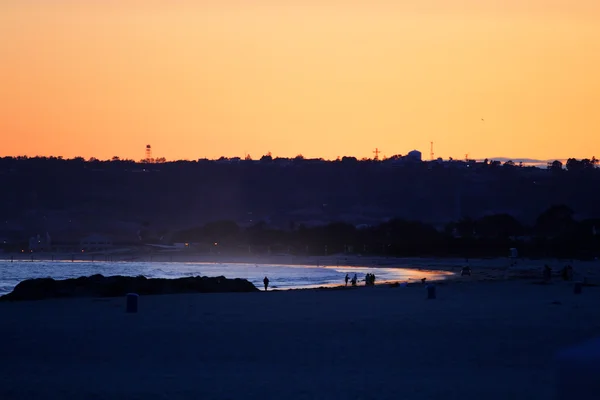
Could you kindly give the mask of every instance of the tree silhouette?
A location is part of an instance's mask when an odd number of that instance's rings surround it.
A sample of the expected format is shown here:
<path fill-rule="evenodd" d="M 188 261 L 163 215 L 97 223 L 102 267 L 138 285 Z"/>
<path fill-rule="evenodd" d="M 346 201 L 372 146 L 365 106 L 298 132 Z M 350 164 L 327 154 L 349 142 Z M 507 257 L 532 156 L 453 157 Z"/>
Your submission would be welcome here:
<path fill-rule="evenodd" d="M 595 158 L 591 159 L 586 159 L 578 160 L 574 158 L 568 158 L 566 166 L 568 171 L 573 172 L 577 172 L 589 170 L 593 170 L 597 162 Z"/>
<path fill-rule="evenodd" d="M 552 162 L 549 168 L 551 170 L 554 172 L 558 172 L 563 170 L 563 164 L 561 161 L 557 160 L 556 160 Z"/>

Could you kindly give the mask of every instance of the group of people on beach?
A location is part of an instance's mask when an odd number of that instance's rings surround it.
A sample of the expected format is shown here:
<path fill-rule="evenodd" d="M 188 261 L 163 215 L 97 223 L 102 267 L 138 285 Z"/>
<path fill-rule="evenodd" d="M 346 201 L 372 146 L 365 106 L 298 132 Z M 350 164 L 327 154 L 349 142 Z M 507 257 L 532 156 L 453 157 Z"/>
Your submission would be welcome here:
<path fill-rule="evenodd" d="M 368 273 L 365 277 L 365 285 L 368 286 L 374 286 L 375 284 L 375 279 L 376 279 L 374 274 Z"/>
<path fill-rule="evenodd" d="M 365 285 L 367 286 L 376 284 L 375 283 L 375 275 L 369 273 L 365 275 Z M 345 286 L 347 286 L 349 281 L 350 281 L 352 286 L 357 286 L 358 278 L 356 273 L 353 277 L 354 278 L 350 279 L 349 274 L 346 274 L 345 279 Z"/>
<path fill-rule="evenodd" d="M 375 275 L 370 273 L 368 273 L 365 277 L 365 285 L 367 286 L 374 285 L 375 283 Z M 345 285 L 347 286 L 349 281 L 350 281 L 352 286 L 357 286 L 358 279 L 357 274 L 354 274 L 353 278 L 351 280 L 348 274 L 346 274 L 345 279 Z M 269 282 L 270 282 L 267 276 L 265 276 L 263 280 L 264 288 L 265 291 L 269 290 L 268 289 Z"/>
<path fill-rule="evenodd" d="M 356 286 L 358 281 L 357 274 L 354 274 L 354 277 L 350 280 L 349 276 L 350 275 L 346 274 L 345 279 L 345 286 L 347 286 L 349 281 L 350 281 L 352 286 Z"/>

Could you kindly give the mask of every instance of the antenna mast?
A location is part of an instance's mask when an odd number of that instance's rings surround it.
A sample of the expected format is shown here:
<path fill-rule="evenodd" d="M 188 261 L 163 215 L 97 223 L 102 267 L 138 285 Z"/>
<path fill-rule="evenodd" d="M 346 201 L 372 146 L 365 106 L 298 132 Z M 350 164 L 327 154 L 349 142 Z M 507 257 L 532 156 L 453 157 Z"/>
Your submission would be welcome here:
<path fill-rule="evenodd" d="M 433 161 L 434 159 L 433 141 L 431 141 L 430 144 L 430 160 Z"/>
<path fill-rule="evenodd" d="M 377 147 L 373 152 L 375 155 L 374 160 L 379 160 L 379 155 L 381 152 Z"/>

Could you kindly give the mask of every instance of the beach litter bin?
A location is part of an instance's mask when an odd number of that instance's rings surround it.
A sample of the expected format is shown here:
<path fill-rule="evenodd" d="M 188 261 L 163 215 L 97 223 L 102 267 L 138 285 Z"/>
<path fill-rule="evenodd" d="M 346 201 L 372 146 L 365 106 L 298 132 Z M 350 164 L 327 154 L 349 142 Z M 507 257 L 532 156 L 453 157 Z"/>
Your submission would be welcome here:
<path fill-rule="evenodd" d="M 574 294 L 580 294 L 582 293 L 582 289 L 583 285 L 582 282 L 576 282 L 574 285 Z"/>
<path fill-rule="evenodd" d="M 560 351 L 556 356 L 555 360 L 556 364 L 558 400 L 596 400 L 600 391 L 600 381 L 598 378 L 598 365 L 600 365 L 600 338 L 598 338 L 580 345 Z"/>
<path fill-rule="evenodd" d="M 436 297 L 436 289 L 435 285 L 431 284 L 429 286 L 428 284 L 426 288 L 427 290 L 427 299 L 435 299 Z"/>
<path fill-rule="evenodd" d="M 138 305 L 139 295 L 135 293 L 128 293 L 126 296 L 126 312 L 129 313 L 137 313 L 138 309 Z"/>

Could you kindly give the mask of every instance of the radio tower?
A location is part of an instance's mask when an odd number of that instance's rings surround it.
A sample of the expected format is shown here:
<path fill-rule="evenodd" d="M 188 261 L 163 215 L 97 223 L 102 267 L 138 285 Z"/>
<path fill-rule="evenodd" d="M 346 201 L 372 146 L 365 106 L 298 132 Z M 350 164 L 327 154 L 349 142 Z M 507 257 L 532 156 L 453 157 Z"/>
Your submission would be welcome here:
<path fill-rule="evenodd" d="M 149 163 L 152 162 L 152 152 L 151 145 L 146 145 L 145 152 L 145 161 Z"/>
<path fill-rule="evenodd" d="M 381 152 L 377 147 L 373 152 L 375 155 L 374 160 L 379 160 L 379 155 Z"/>
<path fill-rule="evenodd" d="M 434 159 L 433 142 L 434 141 L 430 142 L 430 160 L 433 161 Z"/>

